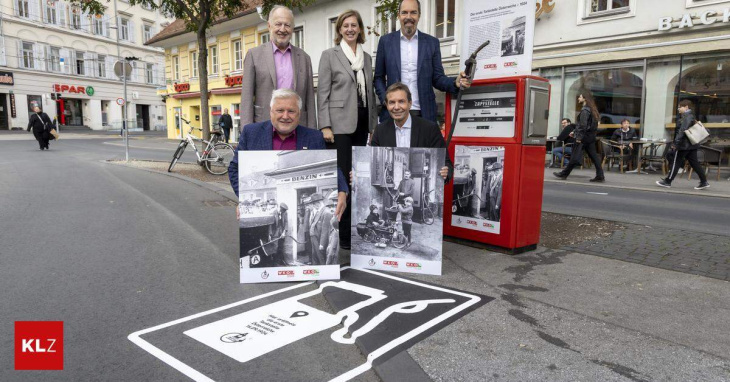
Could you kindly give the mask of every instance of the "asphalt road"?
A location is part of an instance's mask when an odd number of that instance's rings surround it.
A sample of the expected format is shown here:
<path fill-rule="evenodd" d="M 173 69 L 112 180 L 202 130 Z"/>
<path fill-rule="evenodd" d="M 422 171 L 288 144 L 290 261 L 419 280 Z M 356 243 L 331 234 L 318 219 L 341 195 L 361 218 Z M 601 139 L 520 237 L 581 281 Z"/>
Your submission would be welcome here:
<path fill-rule="evenodd" d="M 681 194 L 607 188 L 599 186 L 568 184 L 546 182 L 544 188 L 543 211 L 593 218 L 629 223 L 669 228 L 680 227 L 685 230 L 722 235 L 729 235 L 727 213 L 730 200 L 725 198 L 697 196 Z"/>
<path fill-rule="evenodd" d="M 243 285 L 231 280 L 238 280 L 238 236 L 233 208 L 205 206 L 203 201 L 225 201 L 222 197 L 190 182 L 108 163 L 101 160 L 123 158 L 124 147 L 101 144 L 109 139 L 52 141 L 50 151 L 39 151 L 34 141 L 0 141 L 0 324 L 0 381 L 61 380 L 153 381 L 189 379 L 141 349 L 127 338 L 130 333 L 282 288 L 282 284 Z M 64 321 L 65 368 L 62 372 L 14 371 L 13 321 Z M 331 372 L 331 360 L 336 358 L 344 364 L 364 364 L 364 357 L 355 346 L 337 350 L 298 342 L 289 353 L 300 355 L 295 359 L 266 358 L 267 364 L 283 373 L 270 375 L 271 380 L 324 380 Z M 168 159 L 173 153 L 164 149 L 133 149 L 133 157 L 143 159 Z M 235 364 L 227 368 L 216 364 L 217 379 L 229 380 L 232 374 L 244 379 L 246 374 L 236 373 Z M 362 381 L 378 381 L 372 370 L 360 376 Z M 172 351 L 186 351 L 172 343 Z M 291 379 L 291 369 L 296 369 L 297 378 Z"/>

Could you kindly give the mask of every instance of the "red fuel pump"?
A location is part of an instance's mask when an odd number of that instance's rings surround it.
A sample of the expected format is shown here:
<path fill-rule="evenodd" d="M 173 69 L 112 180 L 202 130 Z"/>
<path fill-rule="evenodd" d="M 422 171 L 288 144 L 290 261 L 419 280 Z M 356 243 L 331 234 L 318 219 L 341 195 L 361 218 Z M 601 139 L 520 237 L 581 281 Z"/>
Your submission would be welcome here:
<path fill-rule="evenodd" d="M 455 129 L 448 149 L 455 166 L 454 177 L 445 189 L 444 234 L 453 240 L 467 244 L 501 248 L 505 252 L 515 254 L 535 249 L 539 240 L 542 203 L 550 86 L 548 80 L 533 76 L 506 77 L 473 81 L 471 88 L 462 91 L 459 106 L 456 98 L 446 97 L 446 132 Z M 456 107 L 459 107 L 458 122 L 450 121 Z"/>

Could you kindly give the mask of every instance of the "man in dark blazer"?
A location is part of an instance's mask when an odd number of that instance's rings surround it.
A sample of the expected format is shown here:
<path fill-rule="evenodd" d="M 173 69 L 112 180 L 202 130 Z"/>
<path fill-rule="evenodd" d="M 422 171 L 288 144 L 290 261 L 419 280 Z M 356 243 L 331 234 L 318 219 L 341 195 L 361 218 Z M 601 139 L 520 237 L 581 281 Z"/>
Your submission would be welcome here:
<path fill-rule="evenodd" d="M 388 88 L 385 95 L 387 109 L 391 118 L 387 121 L 378 125 L 372 135 L 371 146 L 376 147 L 403 147 L 426 148 L 447 148 L 437 123 L 409 114 L 412 103 L 411 93 L 406 85 L 398 82 Z M 440 174 L 447 182 L 453 173 L 453 165 L 447 153 L 445 166 L 441 167 Z"/>
<path fill-rule="evenodd" d="M 463 72 L 457 77 L 447 77 L 444 72 L 441 56 L 439 39 L 417 30 L 417 26 L 421 13 L 420 0 L 404 0 L 399 4 L 398 17 L 401 27 L 400 31 L 395 31 L 381 37 L 378 44 L 374 77 L 375 90 L 382 105 L 385 105 L 385 94 L 387 87 L 397 82 L 403 82 L 409 87 L 413 96 L 413 103 L 412 114 L 436 123 L 436 115 L 437 107 L 433 87 L 445 92 L 456 94 L 459 87 L 468 88 L 471 83 Z M 380 114 L 380 123 L 391 119 L 388 112 L 384 107 Z"/>
<path fill-rule="evenodd" d="M 311 59 L 308 54 L 290 43 L 294 26 L 294 19 L 292 11 L 286 7 L 277 5 L 269 13 L 268 23 L 270 42 L 258 46 L 249 50 L 246 55 L 244 60 L 240 115 L 240 127 L 256 122 L 261 122 L 269 119 L 269 102 L 274 90 L 284 88 L 292 89 L 299 95 L 303 102 L 301 110 L 301 120 L 306 127 L 316 129 L 317 125 L 313 79 L 313 73 Z"/>
<path fill-rule="evenodd" d="M 323 134 L 319 131 L 299 125 L 300 108 L 302 102 L 300 97 L 293 91 L 289 89 L 278 89 L 273 92 L 270 104 L 270 120 L 244 126 L 238 145 L 228 169 L 229 180 L 234 191 L 238 196 L 238 151 L 259 150 L 326 150 Z M 338 199 L 336 214 L 339 219 L 344 211 L 347 194 L 349 190 L 345 177 L 338 168 Z"/>

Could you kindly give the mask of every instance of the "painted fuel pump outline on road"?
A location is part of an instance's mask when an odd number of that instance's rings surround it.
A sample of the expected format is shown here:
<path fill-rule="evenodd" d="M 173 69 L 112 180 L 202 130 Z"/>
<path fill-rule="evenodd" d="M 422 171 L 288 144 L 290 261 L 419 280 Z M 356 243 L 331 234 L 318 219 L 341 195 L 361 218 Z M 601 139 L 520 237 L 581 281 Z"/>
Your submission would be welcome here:
<path fill-rule="evenodd" d="M 361 319 L 358 311 L 388 298 L 383 290 L 346 281 L 331 281 L 323 283 L 316 289 L 185 331 L 184 334 L 237 361 L 244 363 L 319 332 L 330 329 L 342 323 L 343 327 L 334 331 L 330 336 L 333 341 L 342 344 L 354 344 L 356 340 L 375 329 L 394 314 L 418 314 L 433 304 L 455 304 L 456 299 L 429 299 L 401 302 L 386 308 L 355 331 L 350 333 L 350 328 Z M 363 272 L 438 291 L 453 294 L 468 299 L 452 309 L 437 316 L 369 353 L 364 363 L 330 380 L 334 382 L 348 381 L 371 369 L 375 360 L 408 341 L 480 302 L 482 297 L 471 294 L 439 287 L 369 270 L 355 269 L 351 271 Z M 312 281 L 285 288 L 133 333 L 128 336 L 130 340 L 159 359 L 196 381 L 214 381 L 208 377 L 141 338 L 145 334 L 281 293 L 290 291 L 312 284 Z M 369 297 L 334 314 L 328 313 L 302 303 L 299 301 L 317 295 L 327 287 L 343 289 Z M 238 332 L 231 332 L 232 327 L 247 328 Z"/>

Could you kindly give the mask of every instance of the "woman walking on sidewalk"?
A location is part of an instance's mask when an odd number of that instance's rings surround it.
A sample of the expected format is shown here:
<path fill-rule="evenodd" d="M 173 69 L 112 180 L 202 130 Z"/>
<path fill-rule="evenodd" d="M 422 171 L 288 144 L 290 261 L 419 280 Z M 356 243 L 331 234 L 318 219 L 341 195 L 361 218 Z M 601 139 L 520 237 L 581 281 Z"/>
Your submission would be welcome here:
<path fill-rule="evenodd" d="M 29 121 L 27 129 L 28 131 L 32 131 L 40 146 L 40 150 L 49 149 L 50 130 L 51 130 L 52 123 L 48 115 L 41 111 L 40 107 L 36 106 L 33 109 L 35 113 L 31 115 Z"/>
<path fill-rule="evenodd" d="M 605 178 L 600 159 L 597 153 L 595 145 L 598 121 L 600 116 L 592 96 L 587 90 L 580 93 L 578 97 L 578 102 L 583 106 L 579 114 L 576 127 L 574 131 L 574 137 L 576 141 L 576 145 L 573 150 L 569 164 L 560 172 L 553 173 L 553 175 L 561 179 L 567 179 L 573 169 L 581 164 L 583 159 L 583 151 L 585 150 L 594 165 L 596 172 L 595 178 L 589 180 L 592 182 L 604 182 Z"/>
<path fill-rule="evenodd" d="M 656 182 L 659 187 L 671 188 L 671 183 L 674 179 L 679 169 L 684 167 L 685 159 L 688 161 L 691 167 L 698 175 L 700 179 L 700 184 L 693 189 L 700 190 L 710 187 L 703 169 L 698 160 L 697 154 L 700 144 L 692 144 L 684 132 L 698 122 L 692 112 L 692 102 L 688 100 L 682 100 L 679 104 L 678 110 L 682 116 L 680 120 L 679 127 L 676 131 L 674 139 L 670 147 L 670 153 L 666 156 L 669 163 L 669 173 L 667 177 Z"/>

